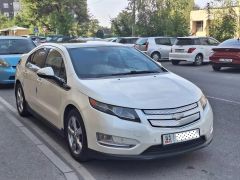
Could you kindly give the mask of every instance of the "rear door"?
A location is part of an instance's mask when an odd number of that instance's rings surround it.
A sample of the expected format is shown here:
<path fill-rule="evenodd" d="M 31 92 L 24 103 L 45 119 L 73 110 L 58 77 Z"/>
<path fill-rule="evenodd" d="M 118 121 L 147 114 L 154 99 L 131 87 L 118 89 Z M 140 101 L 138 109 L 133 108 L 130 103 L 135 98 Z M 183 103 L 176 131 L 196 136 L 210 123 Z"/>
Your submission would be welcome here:
<path fill-rule="evenodd" d="M 38 50 L 31 54 L 27 60 L 25 69 L 23 73 L 24 78 L 23 86 L 26 100 L 31 107 L 32 109 L 37 110 L 36 104 L 37 98 L 36 96 L 37 92 L 37 83 L 38 79 L 37 72 L 39 69 L 43 67 L 46 57 L 48 53 L 48 49 L 46 48 L 42 48 Z"/>
<path fill-rule="evenodd" d="M 169 54 L 171 50 L 172 46 L 172 44 L 170 38 L 166 38 L 163 37 L 159 38 L 155 38 L 155 42 L 157 47 L 157 49 L 161 54 L 161 58 L 163 59 L 167 59 L 169 58 Z"/>
<path fill-rule="evenodd" d="M 56 80 L 50 79 L 46 79 L 40 78 L 37 85 L 37 90 L 38 106 L 41 112 L 40 112 L 42 116 L 54 125 L 58 127 L 59 127 L 59 117 L 61 112 L 60 111 L 62 103 L 62 100 L 68 90 L 63 88 Z M 54 71 L 55 77 L 59 78 L 63 82 L 67 83 L 66 69 L 65 66 L 63 53 L 58 49 L 56 48 L 51 48 L 45 62 L 44 67 L 52 67 L 53 71 Z"/>

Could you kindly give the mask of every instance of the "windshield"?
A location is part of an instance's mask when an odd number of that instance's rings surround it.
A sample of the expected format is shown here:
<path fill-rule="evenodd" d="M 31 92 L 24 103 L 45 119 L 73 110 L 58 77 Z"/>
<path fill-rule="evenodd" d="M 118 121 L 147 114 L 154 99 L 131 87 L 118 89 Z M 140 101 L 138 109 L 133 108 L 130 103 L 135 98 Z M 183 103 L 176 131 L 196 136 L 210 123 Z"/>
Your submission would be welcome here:
<path fill-rule="evenodd" d="M 162 68 L 155 63 L 149 58 L 133 48 L 123 47 L 86 47 L 84 48 L 72 48 L 68 49 L 75 71 L 80 78 L 95 78 L 113 76 L 123 75 L 140 74 L 155 73 L 159 73 L 163 72 Z"/>
<path fill-rule="evenodd" d="M 22 54 L 27 53 L 32 50 L 35 46 L 35 45 L 31 39 L 1 39 L 0 42 L 0 53 L 1 55 L 18 54 Z"/>

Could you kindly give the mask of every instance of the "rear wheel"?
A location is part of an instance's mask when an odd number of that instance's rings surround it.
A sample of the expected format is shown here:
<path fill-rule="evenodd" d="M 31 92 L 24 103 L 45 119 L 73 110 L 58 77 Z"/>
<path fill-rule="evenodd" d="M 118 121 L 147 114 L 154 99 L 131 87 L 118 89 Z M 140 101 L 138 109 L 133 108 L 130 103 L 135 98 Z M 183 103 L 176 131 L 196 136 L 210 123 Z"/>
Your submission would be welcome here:
<path fill-rule="evenodd" d="M 87 138 L 85 129 L 83 121 L 79 113 L 76 109 L 74 109 L 70 111 L 66 118 L 65 123 L 65 132 L 68 145 L 70 152 L 74 159 L 75 159 L 78 161 L 83 162 L 88 160 L 87 147 Z"/>
<path fill-rule="evenodd" d="M 198 54 L 195 58 L 194 65 L 199 66 L 203 64 L 203 56 L 200 54 Z"/>
<path fill-rule="evenodd" d="M 152 52 L 151 58 L 156 61 L 160 61 L 161 60 L 161 56 L 159 52 L 154 52 L 153 54 Z"/>
<path fill-rule="evenodd" d="M 20 83 L 17 83 L 16 86 L 15 90 L 16 102 L 18 113 L 21 115 L 19 116 L 25 117 L 29 115 L 29 113 L 27 109 L 27 102 L 26 102 L 24 94 L 23 89 Z"/>
<path fill-rule="evenodd" d="M 221 66 L 214 64 L 212 64 L 212 69 L 215 71 L 220 71 L 221 70 Z"/>
<path fill-rule="evenodd" d="M 173 65 L 177 65 L 181 62 L 177 60 L 173 60 L 171 61 Z"/>

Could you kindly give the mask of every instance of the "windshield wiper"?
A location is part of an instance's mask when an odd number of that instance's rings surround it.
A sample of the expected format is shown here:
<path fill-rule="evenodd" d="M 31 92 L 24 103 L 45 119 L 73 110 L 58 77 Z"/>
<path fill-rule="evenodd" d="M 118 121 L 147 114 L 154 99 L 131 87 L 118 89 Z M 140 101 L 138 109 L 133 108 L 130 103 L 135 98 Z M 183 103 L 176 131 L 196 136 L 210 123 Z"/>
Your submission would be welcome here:
<path fill-rule="evenodd" d="M 132 71 L 124 73 L 121 73 L 111 74 L 112 76 L 119 75 L 129 75 L 140 74 L 144 74 L 157 73 L 161 73 L 158 71 L 152 71 L 147 70 L 143 71 Z"/>

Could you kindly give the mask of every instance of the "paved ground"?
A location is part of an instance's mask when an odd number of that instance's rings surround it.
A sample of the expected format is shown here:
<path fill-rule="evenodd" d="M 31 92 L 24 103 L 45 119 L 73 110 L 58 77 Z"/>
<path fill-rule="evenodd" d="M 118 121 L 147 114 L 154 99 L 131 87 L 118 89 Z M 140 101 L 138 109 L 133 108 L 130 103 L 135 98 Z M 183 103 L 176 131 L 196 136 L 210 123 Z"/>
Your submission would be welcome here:
<path fill-rule="evenodd" d="M 222 180 L 240 180 L 240 155 L 239 151 L 240 147 L 239 135 L 240 129 L 240 96 L 239 92 L 240 86 L 240 70 L 227 69 L 220 72 L 213 72 L 209 65 L 205 65 L 200 67 L 196 67 L 186 64 L 178 66 L 172 66 L 169 62 L 164 62 L 163 65 L 168 69 L 180 75 L 198 85 L 208 97 L 213 109 L 215 117 L 214 130 L 214 140 L 210 146 L 204 149 L 182 156 L 163 160 L 145 161 L 97 161 L 97 160 L 82 164 L 77 163 L 68 156 L 67 150 L 63 139 L 42 123 L 32 117 L 31 118 L 22 120 L 25 125 L 39 135 L 46 137 L 49 146 L 55 148 L 56 152 L 79 173 L 81 173 L 85 179 L 98 179 L 102 180 L 111 179 L 118 180 L 127 179 L 131 180 L 148 179 L 162 179 L 170 180 L 174 179 L 181 180 L 213 180 L 217 179 Z M 38 167 L 37 156 L 28 161 L 28 159 L 20 158 L 23 166 L 28 167 L 27 164 L 31 164 L 32 171 L 27 171 L 23 169 L 17 171 L 21 176 L 21 172 L 30 173 L 31 177 L 37 177 L 39 171 L 46 173 L 46 179 L 51 179 L 60 173 L 53 167 Z M 0 115 L 0 148 L 2 148 L 7 142 L 1 137 L 13 137 L 10 123 L 3 121 L 4 116 Z M 12 88 L 0 89 L 0 96 L 13 105 L 15 105 Z M 0 160 L 0 180 L 3 172 L 15 173 L 14 169 L 20 167 L 15 163 L 10 163 L 6 167 Z M 24 153 L 24 149 L 32 148 L 30 144 L 28 146 L 27 141 L 21 141 L 20 145 L 21 149 L 15 148 L 17 154 L 22 154 L 27 158 L 32 154 Z M 4 152 L 0 149 L 0 159 L 4 158 Z M 6 156 L 4 161 L 10 160 L 11 156 Z M 21 135 L 17 135 L 16 140 L 19 138 L 24 139 Z M 11 179 L 18 179 L 17 176 Z M 10 138 L 13 143 L 14 138 Z M 2 126 L 7 127 L 2 129 Z M 10 133 L 7 129 L 11 131 Z"/>

